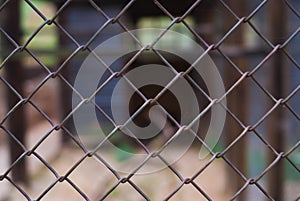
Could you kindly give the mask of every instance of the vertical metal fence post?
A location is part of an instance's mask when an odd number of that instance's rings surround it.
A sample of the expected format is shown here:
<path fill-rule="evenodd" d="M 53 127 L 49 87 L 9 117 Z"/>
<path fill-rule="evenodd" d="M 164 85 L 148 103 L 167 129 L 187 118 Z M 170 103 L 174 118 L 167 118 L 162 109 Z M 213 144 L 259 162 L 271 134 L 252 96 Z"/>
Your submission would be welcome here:
<path fill-rule="evenodd" d="M 60 100 L 60 115 L 63 120 L 72 110 L 72 92 L 71 88 L 64 83 L 64 81 L 60 80 L 59 98 Z M 69 46 L 67 37 L 63 32 L 59 32 L 59 40 L 60 56 L 61 64 L 63 63 L 66 58 L 65 59 L 65 54 L 68 50 L 68 46 Z M 66 64 L 59 73 L 69 82 L 72 83 L 71 78 L 70 64 Z M 74 127 L 72 118 L 66 120 L 63 126 L 70 132 L 73 134 L 74 130 Z M 69 142 L 71 138 L 67 135 L 69 134 L 63 130 L 62 131 L 62 142 L 64 143 Z M 59 17 L 59 23 L 64 27 L 66 23 L 66 14 L 62 13 Z M 59 1 L 58 3 L 58 7 L 60 6 Z"/>
<path fill-rule="evenodd" d="M 18 44 L 21 40 L 20 10 L 20 0 L 14 0 L 9 2 L 3 10 L 1 15 L 2 19 L 2 24 L 4 29 Z M 15 56 L 7 61 L 5 69 L 6 77 L 7 81 L 23 96 L 24 71 L 22 63 L 19 56 L 15 54 Z M 25 112 L 22 104 L 18 109 L 17 109 L 9 116 L 8 121 L 8 128 L 11 133 L 23 144 L 25 144 L 26 124 Z M 12 176 L 14 181 L 21 182 L 28 184 L 26 162 L 24 157 L 16 164 L 12 170 Z M 9 146 L 10 152 L 10 159 L 11 163 L 15 162 L 20 156 L 24 151 L 14 140 L 10 138 L 10 142 Z M 8 109 L 12 109 L 20 100 L 10 89 L 7 89 L 7 103 Z M 4 55 L 9 54 L 15 47 L 7 41 L 4 44 Z"/>
<path fill-rule="evenodd" d="M 248 88 L 243 82 L 239 86 L 234 89 L 235 92 L 231 94 L 227 97 L 229 109 L 246 125 L 248 120 Z M 228 153 L 229 159 L 244 175 L 247 171 L 247 159 L 246 152 L 247 148 L 244 138 L 235 144 L 232 151 Z M 230 49 L 233 48 L 237 48 L 242 51 L 244 50 L 244 31 L 240 24 L 239 28 L 238 28 L 231 33 L 229 38 L 225 41 L 225 45 Z M 241 132 L 242 128 L 236 123 L 234 119 L 229 117 L 228 122 L 226 129 L 227 137 L 227 144 L 235 140 Z M 247 6 L 245 1 L 230 1 L 226 3 L 239 17 L 243 17 L 246 6 Z M 230 186 L 231 186 L 233 191 L 235 192 L 244 185 L 244 182 L 238 174 L 234 173 L 229 175 Z M 246 60 L 242 54 L 236 58 L 233 58 L 234 63 L 244 72 L 246 71 Z M 228 15 L 224 20 L 224 24 L 227 30 L 228 29 L 238 22 L 233 16 L 228 14 Z M 238 76 L 234 77 L 234 76 L 227 68 L 232 68 L 231 64 L 226 65 L 225 74 L 226 80 L 230 83 L 230 80 L 239 78 Z M 246 199 L 245 192 L 242 192 L 237 199 L 242 201 Z"/>
<path fill-rule="evenodd" d="M 281 1 L 277 1 L 273 0 L 270 4 L 269 23 L 269 29 L 271 41 L 275 47 L 277 44 L 283 44 L 285 40 L 286 28 L 287 30 L 286 24 L 287 22 L 285 6 Z M 273 96 L 277 99 L 284 98 L 284 93 L 286 85 L 285 81 L 286 67 L 284 61 L 284 55 L 282 51 L 278 50 L 272 58 L 272 73 L 270 78 L 271 84 L 271 89 Z M 279 108 L 272 113 L 270 117 L 268 128 L 268 139 L 271 145 L 279 152 L 283 151 L 285 130 L 284 127 L 284 116 L 283 112 Z M 283 183 L 284 171 L 283 162 L 279 161 L 270 171 L 268 174 L 268 184 L 270 195 L 276 200 L 283 200 Z M 273 154 L 275 153 L 270 153 L 269 158 L 269 163 L 277 157 Z"/>

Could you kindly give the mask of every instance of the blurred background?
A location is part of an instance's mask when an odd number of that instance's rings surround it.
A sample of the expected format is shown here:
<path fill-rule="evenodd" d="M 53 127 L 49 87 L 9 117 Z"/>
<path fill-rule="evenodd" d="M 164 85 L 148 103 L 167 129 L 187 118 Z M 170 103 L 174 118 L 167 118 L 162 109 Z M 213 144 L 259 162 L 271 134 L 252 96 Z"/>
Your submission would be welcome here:
<path fill-rule="evenodd" d="M 300 200 L 300 86 L 300 2 L 296 0 L 245 0 L 241 1 L 225 0 L 189 0 L 183 1 L 159 0 L 101 0 L 54 1 L 38 0 L 2 0 L 0 4 L 1 25 L 0 32 L 0 201 L 15 200 L 201 200 Z M 224 109 L 227 114 L 224 131 L 218 144 L 210 150 L 211 155 L 203 160 L 199 159 L 198 152 L 210 122 L 210 110 L 201 117 L 201 127 L 193 145 L 180 160 L 161 171 L 145 175 L 131 175 L 129 180 L 122 183 L 121 179 L 129 175 L 116 172 L 114 167 L 126 162 L 126 157 L 104 149 L 99 150 L 96 155 L 89 156 L 90 147 L 94 148 L 105 138 L 100 139 L 93 125 L 87 125 L 88 129 L 83 133 L 76 133 L 73 122 L 72 93 L 77 92 L 73 86 L 76 75 L 83 61 L 91 51 L 104 41 L 120 33 L 143 28 L 158 28 L 176 31 L 189 37 L 199 43 L 215 63 L 223 79 L 226 91 L 227 105 Z M 109 79 L 113 72 L 125 73 L 138 66 L 149 64 L 168 64 L 178 72 L 186 71 L 190 66 L 183 59 L 168 53 L 144 52 L 137 54 L 138 51 L 123 56 L 109 66 L 104 77 L 99 82 L 99 86 Z M 117 127 L 111 119 L 111 95 L 120 77 L 114 77 L 95 95 L 95 100 L 98 122 L 104 126 L 107 135 Z M 131 153 L 139 153 L 142 145 L 117 130 L 109 140 L 118 147 Z M 193 70 L 188 74 L 194 82 L 190 81 L 199 101 L 199 106 L 203 111 L 211 101 L 205 96 L 207 88 L 200 77 Z M 173 38 L 163 37 L 159 41 L 160 45 L 182 50 L 187 55 L 194 53 L 189 44 Z M 167 94 L 158 102 L 171 114 L 174 119 L 178 119 L 178 104 L 167 102 L 171 95 Z M 107 58 L 124 48 L 125 42 L 121 41 L 108 48 L 103 56 Z M 131 101 L 130 112 L 132 115 L 144 102 L 137 94 Z M 139 90 L 149 99 L 155 97 L 161 89 L 152 87 Z M 153 36 L 150 30 L 148 34 L 134 36 L 145 45 Z M 142 113 L 135 123 L 143 125 L 149 120 Z M 193 178 L 192 182 L 186 183 L 185 178 Z M 141 142 L 147 147 L 151 140 Z M 179 129 L 173 122 L 174 130 Z"/>

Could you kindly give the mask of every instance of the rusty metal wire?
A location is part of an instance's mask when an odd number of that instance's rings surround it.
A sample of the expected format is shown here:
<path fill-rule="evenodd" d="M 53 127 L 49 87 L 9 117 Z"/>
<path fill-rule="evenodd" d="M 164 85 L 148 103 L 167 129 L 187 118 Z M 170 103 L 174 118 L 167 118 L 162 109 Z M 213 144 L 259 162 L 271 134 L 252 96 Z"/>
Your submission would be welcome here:
<path fill-rule="evenodd" d="M 162 1 L 154 0 L 150 1 L 171 21 L 162 35 L 157 37 L 156 43 L 162 36 L 176 24 L 182 24 L 201 44 L 205 50 L 204 54 L 218 55 L 218 58 L 227 63 L 229 68 L 238 75 L 238 79 L 228 87 L 224 95 L 215 100 L 198 85 L 189 74 L 190 68 L 182 73 L 177 71 L 173 64 L 169 63 L 163 54 L 155 49 L 155 42 L 150 46 L 143 46 L 141 41 L 129 31 L 128 25 L 120 19 L 136 4 L 135 0 L 128 1 L 113 18 L 102 9 L 101 4 L 93 0 L 87 1 L 94 10 L 104 17 L 106 21 L 87 42 L 83 44 L 74 37 L 73 33 L 69 32 L 59 20 L 65 9 L 74 2 L 70 0 L 61 2 L 55 14 L 50 19 L 29 0 L 24 1 L 35 12 L 42 22 L 38 28 L 23 42 L 17 41 L 1 24 L 0 31 L 2 37 L 12 48 L 5 55 L 0 64 L 0 72 L 12 67 L 8 64 L 14 57 L 23 52 L 27 53 L 36 62 L 46 75 L 43 79 L 29 95 L 25 96 L 17 90 L 7 77 L 0 75 L 0 81 L 4 87 L 17 97 L 17 101 L 13 107 L 9 108 L 3 117 L 0 117 L 0 127 L 9 139 L 21 147 L 22 152 L 4 173 L 0 173 L 0 182 L 7 181 L 13 185 L 27 200 L 42 200 L 45 195 L 60 182 L 67 182 L 81 195 L 84 200 L 91 200 L 69 177 L 83 161 L 90 157 L 94 157 L 108 169 L 117 180 L 112 187 L 106 191 L 100 200 L 105 200 L 121 183 L 127 183 L 133 187 L 140 196 L 146 200 L 150 200 L 149 195 L 145 194 L 141 188 L 135 184 L 132 178 L 151 158 L 159 158 L 180 181 L 177 188 L 163 199 L 169 201 L 184 185 L 195 189 L 207 200 L 212 200 L 209 194 L 198 185 L 194 180 L 217 159 L 223 160 L 235 173 L 244 184 L 238 188 L 229 200 L 235 200 L 250 186 L 256 186 L 268 200 L 277 200 L 262 183 L 263 178 L 270 170 L 283 161 L 289 163 L 299 175 L 300 167 L 290 157 L 300 146 L 299 138 L 288 150 L 280 150 L 270 142 L 265 133 L 261 133 L 258 128 L 262 124 L 278 109 L 284 109 L 297 120 L 298 126 L 300 122 L 300 115 L 290 104 L 290 100 L 300 94 L 300 84 L 288 94 L 285 90 L 286 95 L 278 97 L 266 87 L 257 79 L 256 74 L 263 68 L 265 63 L 270 62 L 275 55 L 280 53 L 300 71 L 300 66 L 288 48 L 289 44 L 293 43 L 300 31 L 300 27 L 293 31 L 288 37 L 275 41 L 263 33 L 253 22 L 254 17 L 269 4 L 277 4 L 277 1 L 261 0 L 252 12 L 241 15 L 237 14 L 235 10 L 231 8 L 231 4 L 226 1 L 220 0 L 214 1 L 230 14 L 233 24 L 217 41 L 206 40 L 186 19 L 191 13 L 208 3 L 208 1 L 200 0 L 193 2 L 187 10 L 180 16 L 174 16 L 172 11 L 165 7 Z M 144 51 L 151 49 L 165 65 L 171 69 L 177 76 L 167 85 L 172 85 L 180 77 L 184 77 L 192 83 L 199 90 L 209 103 L 196 118 L 200 118 L 205 114 L 204 110 L 209 110 L 215 105 L 220 104 L 227 113 L 242 130 L 222 151 L 216 152 L 209 147 L 199 135 L 192 130 L 190 125 L 180 125 L 170 113 L 166 114 L 178 128 L 177 132 L 156 152 L 152 152 L 136 137 L 136 141 L 149 156 L 135 169 L 124 177 L 109 164 L 98 152 L 106 141 L 122 128 L 126 128 L 126 124 L 118 125 L 94 102 L 95 107 L 99 110 L 114 127 L 104 140 L 92 151 L 88 150 L 82 142 L 76 138 L 70 129 L 65 126 L 67 122 L 81 105 L 90 102 L 105 85 L 115 78 L 123 76 L 145 102 L 134 114 L 140 113 L 148 103 L 156 102 L 159 95 L 153 99 L 147 99 L 140 90 L 135 87 L 125 75 L 126 70 Z M 81 52 L 93 52 L 90 46 L 106 27 L 115 23 L 125 32 L 129 33 L 134 41 L 140 45 L 140 50 L 117 72 L 106 66 L 107 70 L 111 73 L 108 79 L 88 98 L 83 98 L 82 96 L 62 72 L 69 62 Z M 172 142 L 172 140 L 184 130 L 191 132 L 196 138 L 209 152 L 211 156 L 204 167 L 198 170 L 194 176 L 186 178 L 171 164 L 159 154 Z M 57 79 L 80 97 L 81 101 L 78 106 L 67 114 L 58 124 L 42 110 L 36 102 L 32 101 L 32 97 L 51 79 Z M 227 106 L 222 104 L 222 100 L 233 93 L 247 80 L 251 80 L 261 92 L 267 96 L 272 105 L 259 120 L 252 124 L 245 122 Z M 35 150 L 50 136 L 56 131 L 63 131 L 85 154 L 73 165 L 65 175 L 61 175 Z M 232 161 L 228 154 L 243 138 L 254 134 L 273 155 L 273 159 L 261 173 L 255 177 L 248 177 L 244 170 L 239 169 Z M 246 69 L 233 61 L 230 51 L 226 51 L 224 47 L 233 33 L 244 25 L 249 26 L 266 46 L 267 52 L 262 60 L 257 60 L 258 64 L 250 69 Z M 37 55 L 29 47 L 32 40 L 47 26 L 55 26 L 58 32 L 70 41 L 75 48 L 64 60 L 56 69 L 45 65 Z M 41 116 L 51 124 L 52 128 L 30 149 L 9 129 L 6 123 L 14 113 L 25 105 L 31 105 L 39 112 Z M 11 174 L 14 169 L 18 169 L 18 165 L 26 158 L 35 156 L 56 178 L 36 199 L 29 196 L 19 182 L 12 178 Z M 286 6 L 287 12 L 293 14 L 300 21 L 299 11 L 287 0 L 283 0 L 282 4 Z M 0 13 L 4 11 L 13 0 L 5 0 L 0 4 Z M 238 43 L 231 45 L 238 47 Z"/>

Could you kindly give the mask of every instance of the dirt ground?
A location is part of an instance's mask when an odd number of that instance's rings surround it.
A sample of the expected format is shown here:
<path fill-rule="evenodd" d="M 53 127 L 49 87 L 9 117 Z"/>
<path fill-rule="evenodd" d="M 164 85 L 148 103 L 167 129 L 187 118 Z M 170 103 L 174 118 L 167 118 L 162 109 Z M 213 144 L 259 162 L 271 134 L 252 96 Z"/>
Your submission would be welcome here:
<path fill-rule="evenodd" d="M 68 178 L 88 196 L 90 200 L 98 200 L 118 181 L 103 165 L 93 158 L 88 158 L 73 171 Z M 133 176 L 131 180 L 152 200 L 160 201 L 164 199 L 180 185 L 180 181 L 167 167 L 166 169 L 150 174 Z M 194 181 L 214 200 L 228 200 L 232 194 L 227 191 L 226 186 L 225 168 L 220 161 L 216 161 Z M 56 160 L 50 163 L 53 168 L 61 175 L 65 175 L 68 170 L 81 158 L 83 152 L 73 147 L 65 147 L 60 153 L 60 157 Z M 67 181 L 61 183 L 57 183 L 41 200 L 49 201 L 54 199 L 57 201 L 62 201 L 85 200 L 73 189 Z M 190 177 L 208 161 L 193 160 L 199 156 L 196 150 L 189 150 L 174 166 L 180 173 L 184 177 Z M 55 179 L 52 173 L 45 168 L 39 174 L 34 176 L 32 180 L 32 187 L 26 189 L 26 193 L 28 193 L 32 199 L 38 198 Z M 105 200 L 116 201 L 135 201 L 146 200 L 127 183 L 119 185 Z M 184 200 L 206 200 L 191 184 L 187 184 L 180 189 L 171 200 L 179 201 Z M 22 195 L 15 190 L 10 200 L 17 201 L 26 200 Z"/>
<path fill-rule="evenodd" d="M 39 198 L 44 201 L 75 201 L 86 200 L 66 181 L 55 183 L 56 178 L 53 173 L 34 157 L 30 157 L 31 186 L 27 187 L 21 186 L 33 201 Z M 116 178 L 104 165 L 92 157 L 86 159 L 76 167 L 76 168 L 68 177 L 91 201 L 98 200 L 114 186 L 117 182 Z M 147 195 L 152 201 L 162 201 L 181 185 L 181 181 L 167 168 L 150 174 L 135 175 L 130 180 Z M 85 153 L 74 146 L 58 146 L 59 133 L 50 138 L 37 151 L 51 166 L 60 176 L 64 176 L 81 158 Z M 221 160 L 216 160 L 203 172 L 194 180 L 199 187 L 208 194 L 211 199 L 215 201 L 222 201 L 229 200 L 234 193 L 230 192 L 230 181 L 227 181 L 225 163 Z M 198 149 L 190 149 L 182 158 L 173 165 L 183 178 L 190 178 L 207 163 L 207 160 L 198 160 Z M 145 200 L 128 182 L 117 186 L 105 200 L 112 201 L 140 201 Z M 182 201 L 207 200 L 190 184 L 186 184 L 169 200 L 176 201 Z M 0 201 L 24 201 L 27 199 L 10 184 L 4 180 L 4 182 L 0 182 Z M 299 183 L 289 182 L 285 187 L 286 196 L 284 200 L 295 200 L 296 196 L 295 193 L 299 192 Z M 110 152 L 103 152 L 100 157 L 106 158 L 108 163 L 113 166 L 118 163 Z M 260 193 L 253 191 L 247 200 L 264 200 L 264 196 Z M 7 155 L 0 148 L 1 159 Z M 44 196 L 43 193 L 53 184 L 55 184 Z M 118 173 L 123 177 L 129 176 L 127 174 Z M 38 139 L 32 137 L 31 141 L 33 142 Z M 0 171 L 3 172 L 3 163 Z M 254 190 L 254 186 L 248 188 Z"/>

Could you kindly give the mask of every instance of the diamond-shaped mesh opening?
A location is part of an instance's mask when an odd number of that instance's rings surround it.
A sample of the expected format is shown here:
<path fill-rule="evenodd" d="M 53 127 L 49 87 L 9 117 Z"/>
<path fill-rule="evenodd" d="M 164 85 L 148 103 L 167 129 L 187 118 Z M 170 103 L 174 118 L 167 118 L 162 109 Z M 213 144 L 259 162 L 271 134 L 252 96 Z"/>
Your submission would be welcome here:
<path fill-rule="evenodd" d="M 45 25 L 31 40 L 27 40 L 27 37 L 30 37 L 30 33 L 25 32 L 24 37 L 24 43 L 27 43 L 26 48 L 33 54 L 36 59 L 37 60 L 49 68 L 53 68 L 53 66 L 57 65 L 58 60 L 59 56 L 55 51 L 57 50 L 58 46 L 58 42 L 59 42 L 57 38 L 56 26 L 53 24 L 49 25 Z M 29 61 L 28 60 L 27 65 L 31 67 L 40 68 L 40 65 L 34 65 Z M 34 30 L 36 29 L 31 27 L 25 26 L 29 29 L 25 31 L 29 31 Z"/>
<path fill-rule="evenodd" d="M 102 14 L 94 8 L 91 4 L 87 3 L 85 3 L 83 7 L 81 2 L 77 2 L 75 1 L 68 4 L 64 9 L 60 15 L 65 15 L 69 16 L 70 19 L 64 19 L 66 20 L 70 20 L 70 22 L 74 22 L 75 23 L 70 23 L 62 26 L 64 30 L 70 34 L 76 41 L 78 43 L 81 45 L 85 44 L 98 34 L 102 35 L 109 34 L 110 30 L 106 28 L 106 31 L 101 32 L 105 27 L 104 25 L 107 23 L 108 19 Z M 84 12 L 85 12 L 84 17 L 79 16 L 76 11 L 79 7 L 83 13 Z M 104 40 L 104 38 L 101 38 L 101 40 L 97 42 L 99 43 Z M 110 25 L 107 26 L 111 27 L 110 26 L 114 27 L 116 26 Z M 82 28 L 78 29 L 78 26 Z"/>
<path fill-rule="evenodd" d="M 227 182 L 226 173 L 227 167 L 231 174 L 238 175 L 222 160 L 216 160 L 211 163 L 210 163 L 208 167 L 201 172 L 194 180 L 195 185 L 199 186 L 202 191 L 206 194 L 209 199 L 206 198 L 206 200 L 212 199 L 213 200 L 229 200 L 230 198 L 233 194 L 230 189 L 226 189 Z M 210 172 L 218 172 L 218 174 L 215 174 L 211 175 Z M 208 182 L 204 182 L 208 180 L 210 181 Z"/>
<path fill-rule="evenodd" d="M 264 93 L 266 94 L 270 93 L 270 97 L 272 96 L 275 98 L 279 98 L 281 97 L 274 97 L 275 96 L 276 92 L 276 89 L 272 89 L 270 85 L 271 78 L 268 80 L 264 79 L 264 75 L 269 72 L 269 73 L 273 73 L 273 71 L 275 67 L 272 61 L 276 56 L 281 53 L 277 52 L 279 53 L 275 53 L 271 56 L 269 58 L 266 62 L 261 65 L 257 65 L 255 68 L 258 70 L 253 75 L 255 83 L 256 81 L 257 83 L 257 87 L 261 88 L 262 91 L 266 90 L 265 91 Z M 299 83 L 299 81 L 294 79 L 297 77 L 299 70 L 295 64 L 287 57 L 283 56 L 282 61 L 285 65 L 282 74 L 286 76 L 290 76 L 292 81 L 291 82 L 287 81 L 286 80 L 283 84 L 285 88 L 283 92 L 282 97 L 283 98 L 287 97 L 290 93 L 298 87 Z"/>
<path fill-rule="evenodd" d="M 38 175 L 40 175 L 36 182 L 34 184 L 31 188 L 27 190 L 28 195 L 29 195 L 31 199 L 39 197 L 40 194 L 53 183 L 51 182 L 56 179 L 54 173 L 50 170 L 48 168 L 43 162 L 48 161 L 44 159 L 50 157 L 41 156 L 38 152 L 40 151 L 38 151 L 34 153 L 28 158 L 28 163 L 29 171 L 35 174 L 30 175 L 30 178 L 34 178 Z"/>
<path fill-rule="evenodd" d="M 132 178 L 132 180 L 148 197 L 152 200 L 162 200 L 167 198 L 172 192 L 180 183 L 181 182 L 179 178 L 168 168 L 163 169 L 163 170 L 156 173 L 150 173 L 145 176 L 141 175 L 137 175 Z M 151 165 L 156 165 L 159 163 L 163 163 L 158 159 L 150 159 L 148 163 Z M 146 172 L 149 167 L 148 168 L 146 164 L 144 168 L 143 166 L 138 173 Z M 154 188 L 154 186 L 156 186 L 159 188 Z M 147 181 L 152 181 L 150 182 Z"/>
<path fill-rule="evenodd" d="M 42 121 L 48 121 L 49 123 L 56 122 L 57 122 L 58 118 L 58 112 L 56 107 L 55 107 L 58 103 L 58 98 L 56 93 L 55 95 L 55 89 L 58 85 L 57 80 L 53 79 L 50 79 L 45 83 L 41 85 L 40 82 L 37 87 L 33 86 L 35 84 L 40 81 L 33 81 L 33 83 L 28 83 L 29 86 L 27 87 L 28 91 L 27 92 L 30 97 L 30 101 L 26 105 L 26 111 L 28 119 L 28 123 L 29 125 L 33 125 L 37 122 Z M 44 102 L 50 101 L 53 105 L 49 105 Z M 32 90 L 36 91 L 33 96 Z M 41 86 L 40 88 L 38 87 Z"/>
<path fill-rule="evenodd" d="M 47 156 L 47 152 L 46 154 L 45 151 L 41 150 L 37 150 L 38 153 L 47 161 L 48 167 L 49 168 L 50 167 L 60 176 L 66 175 L 70 170 L 72 173 L 72 167 L 77 166 L 77 162 L 82 160 L 84 153 L 82 150 L 75 150 L 72 148 L 68 147 L 68 148 L 61 152 L 58 152 L 54 150 L 52 152 L 57 155 L 55 155 L 52 158 Z M 50 139 L 43 142 L 42 143 L 45 148 L 47 144 L 51 144 L 51 142 L 55 142 L 57 138 L 55 137 L 57 136 L 51 136 L 51 135 L 59 135 L 59 133 L 55 133 L 55 132 L 50 135 L 49 137 L 53 139 Z M 60 145 L 61 146 L 59 142 L 57 146 L 56 144 L 56 150 L 59 150 Z M 69 154 L 74 150 L 74 154 Z M 63 159 L 68 156 L 68 160 Z M 62 165 L 61 161 L 65 161 Z"/>
<path fill-rule="evenodd" d="M 268 34 L 270 25 L 265 17 L 264 20 L 260 20 L 264 18 L 261 17 L 262 16 L 270 14 L 270 11 L 272 7 L 272 3 L 268 1 L 269 2 L 266 2 L 264 6 L 261 7 L 254 16 L 250 20 L 253 25 L 254 25 L 255 29 L 269 40 L 276 40 L 276 39 L 271 37 L 269 33 Z M 288 30 L 283 37 L 284 40 L 288 39 L 288 36 L 296 30 L 299 26 L 299 20 L 296 19 L 298 18 L 296 14 L 294 13 L 289 11 L 289 9 L 286 3 L 282 2 L 278 3 L 281 5 L 283 9 L 287 11 L 288 14 L 287 15 L 289 21 L 292 21 L 293 18 L 297 20 L 293 20 L 293 23 L 289 24 Z"/>
<path fill-rule="evenodd" d="M 235 153 L 239 150 L 240 150 L 242 146 L 246 144 L 249 140 L 249 133 L 243 133 L 241 132 L 240 134 L 232 135 L 237 136 L 234 138 L 239 140 L 237 141 L 232 141 L 223 143 L 226 145 L 227 143 L 229 144 L 225 147 L 228 148 L 224 150 L 225 155 L 231 163 L 233 165 L 243 174 L 246 176 L 248 176 L 248 169 L 247 171 L 244 167 L 246 164 L 247 163 L 246 158 L 240 159 Z"/>
<path fill-rule="evenodd" d="M 271 58 L 273 48 L 270 48 L 268 44 L 263 40 L 260 37 L 252 28 L 249 24 L 242 23 L 231 32 L 224 40 L 221 44 L 219 49 L 224 54 L 229 57 L 229 58 L 240 70 L 244 72 L 253 70 L 259 67 L 265 63 L 265 59 Z M 237 47 L 237 44 L 242 45 Z M 240 47 L 244 45 L 243 49 Z"/>
<path fill-rule="evenodd" d="M 204 2 L 200 2 L 198 6 L 192 11 L 190 15 L 194 15 L 195 20 L 199 21 L 199 24 L 196 29 L 195 28 L 197 34 L 206 42 L 204 43 L 211 44 L 217 44 L 225 35 L 238 21 L 238 19 L 234 16 L 232 12 L 226 8 L 227 7 L 223 5 L 222 1 L 211 1 L 213 2 L 206 1 L 202 1 Z M 221 22 L 225 19 L 226 19 L 225 23 Z M 200 15 L 203 19 L 197 17 Z M 211 34 L 213 33 L 219 33 L 217 34 Z"/>
<path fill-rule="evenodd" d="M 284 137 L 285 141 L 283 141 L 281 150 L 286 152 L 290 149 L 299 141 L 299 137 L 300 137 L 297 130 L 297 126 L 294 124 L 298 121 L 292 113 L 283 107 L 279 107 L 274 110 L 265 118 L 264 117 L 264 121 L 258 124 L 256 124 L 257 126 L 256 130 L 260 132 L 260 133 L 271 145 L 271 146 L 275 148 L 276 146 L 275 142 L 272 142 L 272 138 L 268 135 L 274 132 L 273 128 L 274 127 L 277 129 L 285 129 Z M 286 127 L 282 126 L 284 125 L 279 126 L 270 126 L 269 123 L 274 118 L 278 115 L 279 111 L 283 116 L 284 118 L 288 120 L 289 124 L 293 124 L 293 129 L 287 125 L 285 125 Z M 269 130 L 273 131 L 269 134 L 268 133 Z M 276 133 L 272 134 L 276 136 Z M 280 150 L 277 149 L 278 153 Z M 283 135 L 279 136 L 282 137 L 282 136 Z"/>
<path fill-rule="evenodd" d="M 79 188 L 91 199 L 98 199 L 103 196 L 106 191 L 110 188 L 111 188 L 114 183 L 117 182 L 117 178 L 102 164 L 96 159 L 90 158 L 86 158 L 77 168 L 76 166 L 76 170 L 71 173 L 70 178 L 74 183 L 76 183 Z M 84 182 L 87 179 L 91 182 L 88 184 Z M 93 173 L 95 172 L 100 173 L 102 174 L 97 174 L 96 177 Z"/>

